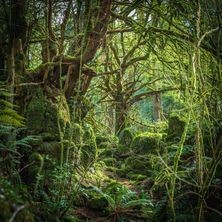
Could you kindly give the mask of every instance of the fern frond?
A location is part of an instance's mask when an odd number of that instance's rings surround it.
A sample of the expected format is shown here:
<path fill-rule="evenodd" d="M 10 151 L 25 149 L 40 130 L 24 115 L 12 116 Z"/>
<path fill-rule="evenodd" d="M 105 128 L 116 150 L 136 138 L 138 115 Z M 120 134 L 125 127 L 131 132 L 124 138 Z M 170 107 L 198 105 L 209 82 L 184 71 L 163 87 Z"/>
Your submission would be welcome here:
<path fill-rule="evenodd" d="M 2 124 L 11 125 L 16 127 L 20 127 L 25 125 L 24 124 L 23 121 L 18 120 L 14 118 L 13 117 L 6 114 L 1 114 L 0 112 L 0 123 Z"/>

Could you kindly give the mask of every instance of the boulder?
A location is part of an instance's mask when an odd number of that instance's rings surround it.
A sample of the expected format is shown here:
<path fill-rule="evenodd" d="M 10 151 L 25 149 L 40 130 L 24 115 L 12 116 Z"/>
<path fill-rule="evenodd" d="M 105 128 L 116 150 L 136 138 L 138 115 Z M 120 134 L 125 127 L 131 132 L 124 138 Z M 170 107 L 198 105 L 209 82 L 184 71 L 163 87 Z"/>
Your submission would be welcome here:
<path fill-rule="evenodd" d="M 186 121 L 182 118 L 176 115 L 172 115 L 171 117 L 170 115 L 168 122 L 169 120 L 167 135 L 167 141 L 172 140 L 180 140 L 181 137 L 183 133 L 186 123 Z"/>
<path fill-rule="evenodd" d="M 143 133 L 136 136 L 133 141 L 131 146 L 134 153 L 139 154 L 143 154 L 154 153 L 159 150 L 159 144 L 162 137 L 162 134 L 155 133 L 151 133 L 145 132 L 147 133 Z"/>

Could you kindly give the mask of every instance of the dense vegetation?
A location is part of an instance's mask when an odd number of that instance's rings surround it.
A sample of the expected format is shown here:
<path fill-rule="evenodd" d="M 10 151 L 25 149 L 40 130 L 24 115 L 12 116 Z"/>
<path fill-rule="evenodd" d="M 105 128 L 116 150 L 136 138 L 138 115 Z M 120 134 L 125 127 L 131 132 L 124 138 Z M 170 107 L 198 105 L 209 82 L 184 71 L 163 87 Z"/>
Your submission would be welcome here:
<path fill-rule="evenodd" d="M 0 222 L 62 221 L 66 222 L 89 221 L 157 221 L 222 221 L 222 53 L 222 2 L 217 0 L 53 0 L 1 0 L 0 13 Z"/>

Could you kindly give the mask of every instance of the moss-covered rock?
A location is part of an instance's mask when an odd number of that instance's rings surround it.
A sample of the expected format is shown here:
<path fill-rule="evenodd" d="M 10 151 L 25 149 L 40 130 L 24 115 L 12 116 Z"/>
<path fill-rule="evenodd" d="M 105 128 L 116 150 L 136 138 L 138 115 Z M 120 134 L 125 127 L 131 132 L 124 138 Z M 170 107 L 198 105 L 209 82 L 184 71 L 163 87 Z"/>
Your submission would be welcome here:
<path fill-rule="evenodd" d="M 126 159 L 125 162 L 118 171 L 117 173 L 121 176 L 123 176 L 129 178 L 130 178 L 130 175 L 135 174 L 137 174 L 149 176 L 152 174 L 152 168 L 150 160 L 150 157 L 147 155 L 139 156 L 135 155 L 137 156 L 131 156 Z"/>
<path fill-rule="evenodd" d="M 43 129 L 45 118 L 46 105 L 45 102 L 45 97 L 41 88 L 39 87 L 35 87 L 37 88 L 32 89 L 31 94 L 31 99 L 27 106 L 26 114 L 27 126 L 29 130 L 34 132 L 37 133 L 41 132 Z"/>
<path fill-rule="evenodd" d="M 121 144 L 127 147 L 131 147 L 130 146 L 133 140 L 134 136 L 134 135 L 133 131 L 129 128 L 126 128 L 122 130 L 119 136 L 119 140 L 120 144 Z"/>
<path fill-rule="evenodd" d="M 38 174 L 41 174 L 42 170 L 43 170 L 44 160 L 43 156 L 39 153 L 35 152 L 31 154 L 29 158 L 29 164 L 30 164 L 28 168 L 28 175 L 26 179 L 26 182 L 33 185 L 36 184 Z"/>
<path fill-rule="evenodd" d="M 162 135 L 157 133 L 150 133 L 146 132 L 148 133 L 143 133 L 136 136 L 133 141 L 131 146 L 133 151 L 138 154 L 143 154 L 154 153 L 159 150 L 159 145 Z"/>
<path fill-rule="evenodd" d="M 171 115 L 169 119 L 168 122 L 169 120 L 167 135 L 167 139 L 168 141 L 173 139 L 176 140 L 180 140 L 180 139 L 182 135 L 186 124 L 186 120 L 185 120 L 182 118 L 176 115 L 172 115 L 172 117 Z"/>
<path fill-rule="evenodd" d="M 53 101 L 48 98 L 44 93 L 42 88 L 38 86 L 39 87 L 33 87 L 28 90 L 29 92 L 30 101 L 26 105 L 26 109 L 25 113 L 27 125 L 29 132 L 36 135 L 43 134 L 43 135 L 47 141 L 52 141 L 59 140 L 59 131 L 58 122 L 62 130 L 65 128 L 66 124 L 70 122 L 70 118 L 69 109 L 67 102 L 65 98 L 62 94 L 56 97 Z"/>

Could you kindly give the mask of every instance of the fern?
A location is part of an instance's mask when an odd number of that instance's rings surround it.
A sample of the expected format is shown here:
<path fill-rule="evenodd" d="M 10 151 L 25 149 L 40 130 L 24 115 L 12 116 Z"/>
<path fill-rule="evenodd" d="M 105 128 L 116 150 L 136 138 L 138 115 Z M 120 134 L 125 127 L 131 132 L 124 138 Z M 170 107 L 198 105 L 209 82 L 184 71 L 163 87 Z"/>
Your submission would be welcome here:
<path fill-rule="evenodd" d="M 1 87 L 0 92 L 0 124 L 10 125 L 12 126 L 19 127 L 24 126 L 24 118 L 16 112 L 13 108 L 15 107 L 12 103 L 8 101 L 13 95 L 7 91 L 6 87 L 1 83 L 0 84 Z"/>

